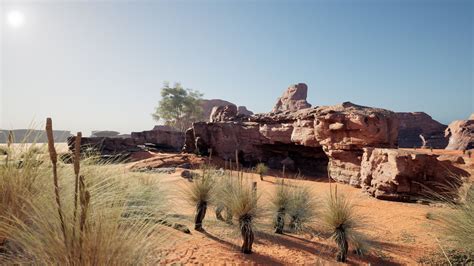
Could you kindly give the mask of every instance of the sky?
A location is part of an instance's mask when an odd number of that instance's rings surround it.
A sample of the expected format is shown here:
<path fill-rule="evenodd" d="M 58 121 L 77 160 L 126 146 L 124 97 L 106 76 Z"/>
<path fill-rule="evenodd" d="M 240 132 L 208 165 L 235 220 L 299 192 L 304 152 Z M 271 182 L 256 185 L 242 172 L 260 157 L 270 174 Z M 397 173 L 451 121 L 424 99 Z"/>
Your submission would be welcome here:
<path fill-rule="evenodd" d="M 453 120 L 465 119 L 474 111 L 473 74 L 474 55 L 473 40 L 474 0 L 391 0 L 279 1 L 275 0 L 113 1 L 44 1 L 0 0 L 0 129 L 41 127 L 46 117 L 52 117 L 55 128 L 88 133 L 92 130 L 116 130 L 122 133 L 152 129 L 156 123 L 150 115 L 160 99 L 160 89 L 164 81 L 179 82 L 185 87 L 201 91 L 207 99 L 219 98 L 243 105 L 255 112 L 268 112 L 289 85 L 301 82 L 309 84 L 308 101 L 314 105 L 334 105 L 345 101 L 397 111 L 424 111 L 440 122 L 447 124 Z M 8 18 L 13 12 L 20 13 L 23 19 L 21 25 L 13 25 Z"/>

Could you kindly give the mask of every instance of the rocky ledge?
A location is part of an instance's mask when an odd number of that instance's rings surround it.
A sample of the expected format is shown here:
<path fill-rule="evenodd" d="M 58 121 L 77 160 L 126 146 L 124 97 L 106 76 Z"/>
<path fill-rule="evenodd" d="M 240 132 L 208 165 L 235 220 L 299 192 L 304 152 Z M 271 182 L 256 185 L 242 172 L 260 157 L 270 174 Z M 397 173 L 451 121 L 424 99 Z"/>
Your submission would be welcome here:
<path fill-rule="evenodd" d="M 360 186 L 360 168 L 364 147 L 397 147 L 397 138 L 398 122 L 395 113 L 387 110 L 356 105 L 347 101 L 339 105 L 305 108 L 294 112 L 290 111 L 249 116 L 245 118 L 237 117 L 234 121 L 222 107 L 222 114 L 215 114 L 212 122 L 204 122 L 196 123 L 186 133 L 185 151 L 206 154 L 212 149 L 213 154 L 225 160 L 234 160 L 237 151 L 240 163 L 250 165 L 265 161 L 270 167 L 280 169 L 284 166 L 290 170 L 299 170 L 304 173 L 317 174 L 329 174 L 334 180 Z"/>

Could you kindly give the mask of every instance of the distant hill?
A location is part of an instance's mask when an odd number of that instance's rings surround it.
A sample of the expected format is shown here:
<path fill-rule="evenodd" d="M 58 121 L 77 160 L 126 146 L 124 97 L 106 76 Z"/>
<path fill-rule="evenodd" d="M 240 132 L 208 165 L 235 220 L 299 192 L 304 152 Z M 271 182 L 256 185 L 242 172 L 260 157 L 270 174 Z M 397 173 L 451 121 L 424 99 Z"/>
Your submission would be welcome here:
<path fill-rule="evenodd" d="M 23 142 L 28 143 L 32 143 L 34 142 L 39 143 L 43 143 L 47 142 L 47 138 L 44 130 L 40 130 L 18 129 L 13 130 L 14 143 L 21 143 Z M 60 130 L 54 130 L 53 133 L 55 142 L 66 142 L 68 137 L 72 135 L 70 131 Z M 0 129 L 0 143 L 7 143 L 8 135 L 10 130 L 4 130 Z"/>

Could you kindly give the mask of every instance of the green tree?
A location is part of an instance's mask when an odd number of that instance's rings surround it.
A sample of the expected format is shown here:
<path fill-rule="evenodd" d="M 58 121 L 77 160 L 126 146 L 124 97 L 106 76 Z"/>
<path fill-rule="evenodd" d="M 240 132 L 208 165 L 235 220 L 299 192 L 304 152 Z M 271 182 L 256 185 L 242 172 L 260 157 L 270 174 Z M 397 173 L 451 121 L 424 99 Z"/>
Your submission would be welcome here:
<path fill-rule="evenodd" d="M 203 94 L 196 90 L 186 89 L 183 88 L 180 83 L 175 83 L 174 87 L 170 87 L 169 83 L 165 82 L 163 87 L 161 90 L 161 96 L 162 98 L 159 102 L 152 116 L 157 121 L 163 120 L 165 124 L 183 132 L 190 127 L 191 127 L 193 122 L 199 121 L 203 121 L 203 110 L 201 106 L 201 98 Z"/>

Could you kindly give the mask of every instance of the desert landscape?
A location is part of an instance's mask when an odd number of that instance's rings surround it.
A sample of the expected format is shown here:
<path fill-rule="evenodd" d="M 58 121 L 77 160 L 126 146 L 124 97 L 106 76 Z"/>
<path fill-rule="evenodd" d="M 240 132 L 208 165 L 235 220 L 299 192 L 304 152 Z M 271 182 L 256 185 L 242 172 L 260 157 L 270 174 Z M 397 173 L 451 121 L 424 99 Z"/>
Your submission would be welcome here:
<path fill-rule="evenodd" d="M 474 5 L 469 1 L 209 1 L 20 1 L 4 0 L 0 7 L 0 265 L 451 265 L 474 265 L 474 137 L 472 25 Z"/>

